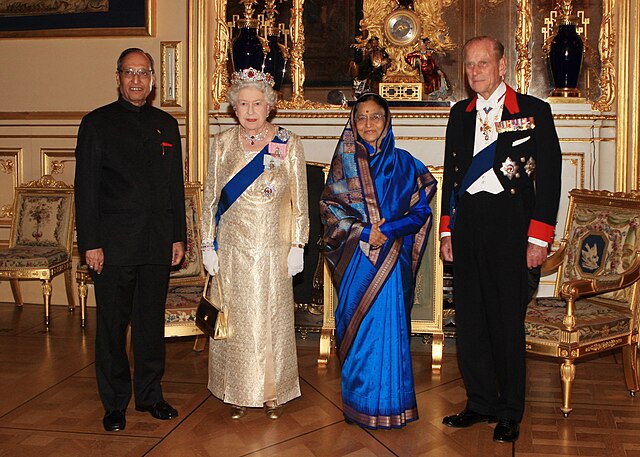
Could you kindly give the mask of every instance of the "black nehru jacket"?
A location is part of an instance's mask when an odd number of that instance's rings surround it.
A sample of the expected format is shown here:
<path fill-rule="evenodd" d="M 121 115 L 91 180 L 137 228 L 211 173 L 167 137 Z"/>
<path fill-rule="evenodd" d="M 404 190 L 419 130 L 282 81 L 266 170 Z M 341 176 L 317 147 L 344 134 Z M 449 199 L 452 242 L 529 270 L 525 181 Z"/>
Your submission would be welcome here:
<path fill-rule="evenodd" d="M 137 265 L 150 264 L 167 265 L 171 263 L 173 242 L 186 241 L 182 158 L 180 136 L 177 121 L 169 114 L 148 104 L 138 107 L 120 98 L 115 102 L 97 109 L 85 116 L 80 126 L 76 151 L 76 175 L 75 182 L 77 238 L 80 252 L 102 247 L 107 265 Z"/>

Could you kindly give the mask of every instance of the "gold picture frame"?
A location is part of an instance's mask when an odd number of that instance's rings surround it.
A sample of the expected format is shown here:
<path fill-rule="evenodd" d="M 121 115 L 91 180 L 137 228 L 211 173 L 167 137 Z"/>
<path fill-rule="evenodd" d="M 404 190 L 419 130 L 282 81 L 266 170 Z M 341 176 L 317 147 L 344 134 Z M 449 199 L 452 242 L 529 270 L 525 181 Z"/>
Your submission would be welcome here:
<path fill-rule="evenodd" d="M 110 4 L 106 2 L 96 2 L 89 4 L 82 0 L 68 0 L 59 7 L 65 9 L 58 11 L 39 4 L 43 2 L 30 2 L 26 6 L 24 0 L 0 0 L 0 38 L 61 37 L 120 36 L 155 36 L 155 0 L 129 0 L 125 3 L 117 4 Z M 16 5 L 32 9 L 18 14 L 12 13 Z"/>
<path fill-rule="evenodd" d="M 161 46 L 161 107 L 183 107 L 182 86 L 182 42 L 178 41 L 162 41 Z"/>

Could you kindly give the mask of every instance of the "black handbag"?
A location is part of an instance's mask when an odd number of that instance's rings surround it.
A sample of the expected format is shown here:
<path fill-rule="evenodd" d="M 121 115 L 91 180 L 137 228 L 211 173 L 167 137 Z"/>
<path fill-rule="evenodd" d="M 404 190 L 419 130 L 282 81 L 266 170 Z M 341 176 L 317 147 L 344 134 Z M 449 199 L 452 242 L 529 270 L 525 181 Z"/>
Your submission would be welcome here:
<path fill-rule="evenodd" d="M 219 340 L 226 339 L 228 334 L 227 322 L 222 299 L 222 293 L 219 274 L 207 276 L 204 287 L 203 294 L 196 312 L 195 323 L 198 328 L 206 335 L 215 340 Z M 215 287 L 210 287 L 210 282 L 215 282 Z"/>

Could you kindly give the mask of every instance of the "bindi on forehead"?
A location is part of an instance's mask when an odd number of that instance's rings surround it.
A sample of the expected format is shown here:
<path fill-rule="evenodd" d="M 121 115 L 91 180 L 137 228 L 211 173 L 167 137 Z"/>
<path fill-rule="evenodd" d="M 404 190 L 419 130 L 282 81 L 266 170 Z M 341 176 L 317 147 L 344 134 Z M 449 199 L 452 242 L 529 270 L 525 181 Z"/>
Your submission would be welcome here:
<path fill-rule="evenodd" d="M 356 114 L 367 114 L 371 113 L 376 114 L 374 113 L 383 114 L 384 116 L 384 112 L 385 111 L 380 108 L 376 108 L 374 107 L 370 108 L 366 107 L 362 107 L 362 109 L 359 107 Z"/>

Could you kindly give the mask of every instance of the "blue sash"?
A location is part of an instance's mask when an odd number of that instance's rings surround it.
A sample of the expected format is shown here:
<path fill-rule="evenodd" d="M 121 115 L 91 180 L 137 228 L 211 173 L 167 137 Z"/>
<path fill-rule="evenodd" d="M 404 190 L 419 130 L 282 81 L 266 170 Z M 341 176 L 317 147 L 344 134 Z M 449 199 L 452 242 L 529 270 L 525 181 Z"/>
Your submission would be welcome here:
<path fill-rule="evenodd" d="M 464 194 L 473 183 L 486 172 L 492 168 L 494 162 L 497 142 L 496 140 L 474 156 L 472 162 L 459 187 L 451 193 L 449 205 L 450 205 L 450 217 L 449 226 L 450 230 L 454 229 L 456 214 L 456 209 L 460 196 Z"/>
<path fill-rule="evenodd" d="M 251 161 L 229 180 L 222 190 L 215 217 L 216 226 L 218 225 L 220 218 L 233 203 L 257 178 L 264 170 L 264 157 L 268 148 L 266 145 Z"/>
<path fill-rule="evenodd" d="M 285 141 L 280 136 L 276 136 L 244 167 L 228 181 L 222 189 L 215 217 L 215 224 L 217 226 L 221 217 L 249 186 L 261 175 L 264 170 L 264 158 L 268 153 L 270 143 L 288 143 L 288 137 Z M 217 236 L 214 240 L 214 247 L 217 251 Z"/>

